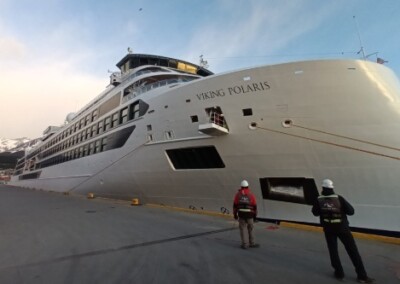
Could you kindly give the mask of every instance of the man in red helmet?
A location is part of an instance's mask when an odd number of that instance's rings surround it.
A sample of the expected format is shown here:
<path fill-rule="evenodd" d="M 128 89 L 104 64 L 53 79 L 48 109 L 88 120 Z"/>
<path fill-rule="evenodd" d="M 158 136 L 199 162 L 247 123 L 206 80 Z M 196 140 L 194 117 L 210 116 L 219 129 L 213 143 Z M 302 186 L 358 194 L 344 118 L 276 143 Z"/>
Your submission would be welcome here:
<path fill-rule="evenodd" d="M 244 179 L 241 183 L 241 187 L 236 194 L 234 198 L 233 209 L 234 218 L 239 220 L 239 225 L 241 241 L 241 248 L 246 249 L 249 247 L 259 247 L 259 245 L 255 243 L 254 238 L 253 229 L 254 225 L 254 221 L 257 215 L 257 206 L 255 197 L 250 191 L 248 182 Z"/>

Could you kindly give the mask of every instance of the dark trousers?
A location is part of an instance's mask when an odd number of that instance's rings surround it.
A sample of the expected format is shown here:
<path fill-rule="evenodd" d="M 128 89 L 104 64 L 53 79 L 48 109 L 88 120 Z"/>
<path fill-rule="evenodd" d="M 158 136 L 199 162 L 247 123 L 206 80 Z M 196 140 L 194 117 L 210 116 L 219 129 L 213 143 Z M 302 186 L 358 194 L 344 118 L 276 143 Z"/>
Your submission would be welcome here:
<path fill-rule="evenodd" d="M 338 244 L 337 239 L 339 238 L 343 244 L 355 268 L 358 278 L 365 279 L 367 276 L 361 257 L 359 253 L 355 242 L 350 230 L 343 230 L 339 232 L 334 232 L 325 230 L 324 232 L 328 247 L 330 256 L 331 264 L 334 269 L 337 275 L 344 275 L 343 267 L 342 267 L 338 252 Z"/>

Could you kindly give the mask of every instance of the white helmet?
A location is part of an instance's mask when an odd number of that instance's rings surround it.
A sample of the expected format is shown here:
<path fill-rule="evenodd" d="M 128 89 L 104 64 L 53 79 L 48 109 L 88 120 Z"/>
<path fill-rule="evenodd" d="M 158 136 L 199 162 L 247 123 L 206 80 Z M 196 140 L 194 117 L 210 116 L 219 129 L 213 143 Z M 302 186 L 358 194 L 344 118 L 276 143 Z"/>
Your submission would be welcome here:
<path fill-rule="evenodd" d="M 245 180 L 244 179 L 241 183 L 241 187 L 248 187 L 249 185 L 247 181 Z"/>
<path fill-rule="evenodd" d="M 327 188 L 333 189 L 334 188 L 332 180 L 328 179 L 324 179 L 322 182 L 322 187 Z"/>

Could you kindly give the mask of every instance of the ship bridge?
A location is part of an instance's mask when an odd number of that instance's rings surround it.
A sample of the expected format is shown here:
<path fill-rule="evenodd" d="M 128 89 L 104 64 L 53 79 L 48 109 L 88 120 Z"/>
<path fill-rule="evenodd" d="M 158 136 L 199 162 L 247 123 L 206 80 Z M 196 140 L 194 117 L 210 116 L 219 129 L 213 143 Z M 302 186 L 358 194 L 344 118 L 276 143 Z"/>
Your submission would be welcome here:
<path fill-rule="evenodd" d="M 150 65 L 161 66 L 176 69 L 183 72 L 198 75 L 204 77 L 214 74 L 212 72 L 205 68 L 182 60 L 166 57 L 154 55 L 140 54 L 131 54 L 129 53 L 122 59 L 116 64 L 123 74 L 127 72 L 132 69 L 142 66 L 146 65 Z"/>

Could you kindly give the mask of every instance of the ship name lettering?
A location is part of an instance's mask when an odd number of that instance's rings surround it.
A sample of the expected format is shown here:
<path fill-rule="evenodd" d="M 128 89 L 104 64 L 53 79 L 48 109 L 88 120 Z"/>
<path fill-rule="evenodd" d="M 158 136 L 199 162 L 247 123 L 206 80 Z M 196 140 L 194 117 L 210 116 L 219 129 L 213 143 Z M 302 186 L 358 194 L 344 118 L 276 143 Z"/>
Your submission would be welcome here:
<path fill-rule="evenodd" d="M 268 82 L 264 81 L 264 82 L 255 83 L 246 85 L 242 85 L 230 87 L 228 89 L 230 95 L 237 94 L 243 94 L 247 93 L 252 92 L 262 91 L 270 89 L 270 84 L 269 86 Z"/>
<path fill-rule="evenodd" d="M 265 82 L 261 82 L 243 85 L 238 85 L 226 88 L 227 89 L 220 89 L 203 92 L 196 94 L 196 96 L 199 100 L 203 100 L 213 99 L 219 97 L 223 97 L 227 94 L 232 95 L 237 95 L 256 92 L 261 92 L 267 90 L 271 88 L 268 82 L 264 81 Z"/>
<path fill-rule="evenodd" d="M 223 89 L 219 89 L 219 90 L 203 92 L 203 93 L 196 94 L 196 95 L 199 100 L 204 100 L 213 98 L 217 97 L 221 97 L 225 96 L 225 93 Z"/>

